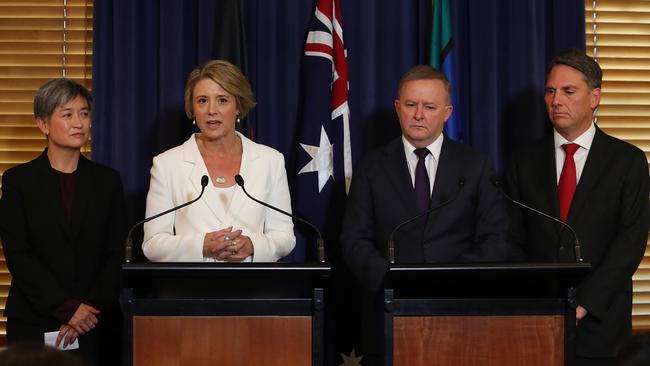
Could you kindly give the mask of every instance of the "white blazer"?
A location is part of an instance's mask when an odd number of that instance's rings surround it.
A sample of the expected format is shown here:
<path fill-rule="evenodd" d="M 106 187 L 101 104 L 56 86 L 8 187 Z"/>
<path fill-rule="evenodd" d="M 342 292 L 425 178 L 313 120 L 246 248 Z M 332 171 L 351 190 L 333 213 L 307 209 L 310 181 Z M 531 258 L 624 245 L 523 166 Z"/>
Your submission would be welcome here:
<path fill-rule="evenodd" d="M 186 207 L 148 222 L 144 226 L 143 253 L 152 262 L 190 262 L 215 261 L 212 257 L 203 258 L 203 244 L 206 233 L 233 226 L 233 230 L 241 229 L 243 235 L 249 236 L 254 246 L 254 254 L 245 261 L 274 262 L 290 253 L 296 244 L 291 218 L 258 204 L 246 196 L 238 185 L 226 214 L 210 202 L 217 202 L 216 192 L 208 188 L 214 183 L 210 180 L 209 184 L 200 200 Z M 193 135 L 183 144 L 154 157 L 146 208 L 146 218 L 196 198 L 201 190 L 201 179 L 203 175 L 209 175 L 196 143 L 196 135 Z M 256 143 L 239 134 L 243 147 L 240 174 L 244 179 L 246 189 L 253 197 L 291 213 L 291 205 L 283 154 L 269 147 Z"/>

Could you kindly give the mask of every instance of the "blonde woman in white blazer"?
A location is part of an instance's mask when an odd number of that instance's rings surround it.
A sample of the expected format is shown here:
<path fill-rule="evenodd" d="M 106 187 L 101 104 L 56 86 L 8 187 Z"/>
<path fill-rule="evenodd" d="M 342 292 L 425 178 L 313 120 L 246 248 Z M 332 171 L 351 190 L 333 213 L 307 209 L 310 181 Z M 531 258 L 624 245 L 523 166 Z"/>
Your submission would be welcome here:
<path fill-rule="evenodd" d="M 188 117 L 193 119 L 200 132 L 193 135 L 183 144 L 154 157 L 146 208 L 146 217 L 196 198 L 201 190 L 201 176 L 206 175 L 211 178 L 200 200 L 175 212 L 148 222 L 144 225 L 143 252 L 148 259 L 155 262 L 178 261 L 189 262 L 212 261 L 236 261 L 274 262 L 290 253 L 295 245 L 292 220 L 249 199 L 233 178 L 239 173 L 246 181 L 246 188 L 252 196 L 289 212 L 291 206 L 284 160 L 281 153 L 269 147 L 253 142 L 235 131 L 235 125 L 255 104 L 249 83 L 237 67 L 225 61 L 213 60 L 197 67 L 189 75 L 185 90 L 185 107 Z"/>

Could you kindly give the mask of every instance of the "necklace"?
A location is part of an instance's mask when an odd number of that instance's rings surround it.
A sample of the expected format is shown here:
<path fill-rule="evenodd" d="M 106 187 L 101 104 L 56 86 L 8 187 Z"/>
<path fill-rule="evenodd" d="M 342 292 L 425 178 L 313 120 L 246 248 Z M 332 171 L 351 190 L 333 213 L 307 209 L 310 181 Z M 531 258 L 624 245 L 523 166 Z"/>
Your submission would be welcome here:
<path fill-rule="evenodd" d="M 225 177 L 221 176 L 217 176 L 219 177 L 216 177 L 216 183 L 219 184 L 224 184 L 226 180 L 225 181 Z"/>

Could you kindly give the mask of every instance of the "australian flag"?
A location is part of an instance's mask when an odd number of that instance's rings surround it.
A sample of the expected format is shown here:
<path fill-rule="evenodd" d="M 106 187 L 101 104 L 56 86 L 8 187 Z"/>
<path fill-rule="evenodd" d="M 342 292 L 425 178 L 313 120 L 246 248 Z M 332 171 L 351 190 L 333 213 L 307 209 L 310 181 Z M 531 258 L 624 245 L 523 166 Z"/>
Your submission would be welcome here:
<path fill-rule="evenodd" d="M 338 246 L 338 235 L 344 210 L 344 203 L 352 175 L 351 139 L 350 134 L 350 113 L 348 103 L 348 74 L 346 50 L 344 44 L 340 0 L 318 0 L 308 31 L 303 58 L 301 78 L 301 101 L 299 115 L 299 132 L 295 147 L 295 169 L 293 179 L 293 200 L 296 204 L 295 212 L 311 221 L 323 232 L 326 248 L 326 256 L 330 259 L 339 253 L 332 253 L 332 249 Z M 313 258 L 313 247 L 314 239 L 306 240 L 308 249 L 297 246 L 293 259 L 299 260 L 308 256 Z"/>

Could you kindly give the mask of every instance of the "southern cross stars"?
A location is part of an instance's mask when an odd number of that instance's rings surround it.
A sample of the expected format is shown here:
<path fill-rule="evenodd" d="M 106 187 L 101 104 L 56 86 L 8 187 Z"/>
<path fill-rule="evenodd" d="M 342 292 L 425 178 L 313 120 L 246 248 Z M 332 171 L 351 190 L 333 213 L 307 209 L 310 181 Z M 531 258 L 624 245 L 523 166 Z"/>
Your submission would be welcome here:
<path fill-rule="evenodd" d="M 320 192 L 328 180 L 330 176 L 334 179 L 333 166 L 333 146 L 331 143 L 323 126 L 321 126 L 320 142 L 318 147 L 301 143 L 300 144 L 305 151 L 311 156 L 312 160 L 307 163 L 298 173 L 299 174 L 310 172 L 318 171 L 318 178 L 319 192 Z"/>

